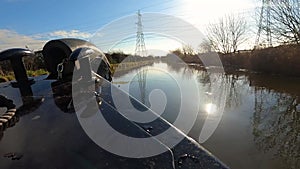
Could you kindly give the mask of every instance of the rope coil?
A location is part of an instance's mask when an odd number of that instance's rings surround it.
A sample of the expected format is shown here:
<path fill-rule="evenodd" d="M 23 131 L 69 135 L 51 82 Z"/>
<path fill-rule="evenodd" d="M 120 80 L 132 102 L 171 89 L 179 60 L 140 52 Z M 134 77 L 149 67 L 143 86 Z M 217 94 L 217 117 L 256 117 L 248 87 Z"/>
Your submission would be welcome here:
<path fill-rule="evenodd" d="M 2 132 L 7 128 L 12 127 L 18 120 L 18 116 L 17 118 L 16 113 L 17 109 L 15 109 L 15 105 L 14 105 L 12 100 L 8 99 L 5 97 L 1 95 L 0 96 L 0 107 L 6 107 L 7 109 L 5 113 L 1 115 L 0 116 L 0 132 Z"/>
<path fill-rule="evenodd" d="M 16 109 L 8 109 L 4 114 L 0 116 L 0 132 L 2 132 L 6 129 L 10 127 L 14 126 L 14 125 L 18 120 L 17 116 L 16 115 Z"/>

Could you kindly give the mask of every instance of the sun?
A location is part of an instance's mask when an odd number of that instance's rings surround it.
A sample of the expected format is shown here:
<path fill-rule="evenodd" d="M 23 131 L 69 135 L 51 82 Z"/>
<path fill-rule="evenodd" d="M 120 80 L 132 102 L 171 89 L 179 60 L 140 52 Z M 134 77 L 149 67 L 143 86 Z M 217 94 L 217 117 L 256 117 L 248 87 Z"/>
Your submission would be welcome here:
<path fill-rule="evenodd" d="M 249 11 L 254 10 L 256 4 L 254 4 L 253 0 L 225 0 L 227 1 L 221 0 L 178 0 L 177 3 L 178 7 L 177 12 L 179 15 L 179 17 L 181 17 L 192 24 L 200 29 L 203 29 L 207 24 L 216 22 L 220 17 L 222 17 L 227 14 L 238 14 L 246 12 L 244 11 Z"/>

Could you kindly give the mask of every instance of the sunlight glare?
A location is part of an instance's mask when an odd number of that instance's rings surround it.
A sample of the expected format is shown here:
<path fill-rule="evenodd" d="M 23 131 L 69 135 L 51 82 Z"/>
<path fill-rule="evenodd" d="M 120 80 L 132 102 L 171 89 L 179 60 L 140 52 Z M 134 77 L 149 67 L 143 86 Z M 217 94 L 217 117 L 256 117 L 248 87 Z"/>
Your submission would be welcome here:
<path fill-rule="evenodd" d="M 217 106 L 215 104 L 211 103 L 207 103 L 205 106 L 205 110 L 208 115 L 213 114 L 216 112 L 217 108 Z"/>
<path fill-rule="evenodd" d="M 218 18 L 222 17 L 227 14 L 238 13 L 244 12 L 250 9 L 254 9 L 255 5 L 251 0 L 228 0 L 224 1 L 218 0 L 185 0 L 177 2 L 182 5 L 179 8 L 179 12 L 177 12 L 183 15 L 179 16 L 185 19 L 194 25 L 198 27 L 202 27 L 207 24 L 210 23 L 214 22 L 219 19 Z"/>

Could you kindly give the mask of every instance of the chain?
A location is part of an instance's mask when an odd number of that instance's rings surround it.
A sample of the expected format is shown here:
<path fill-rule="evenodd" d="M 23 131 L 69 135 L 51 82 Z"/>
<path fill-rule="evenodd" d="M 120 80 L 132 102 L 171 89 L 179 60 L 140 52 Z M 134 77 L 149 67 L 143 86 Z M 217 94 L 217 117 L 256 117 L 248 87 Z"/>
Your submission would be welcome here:
<path fill-rule="evenodd" d="M 57 65 L 57 72 L 58 74 L 57 79 L 60 80 L 62 79 L 62 75 L 64 68 L 64 63 L 68 62 L 67 61 L 66 57 L 65 59 L 61 60 L 63 61 Z"/>

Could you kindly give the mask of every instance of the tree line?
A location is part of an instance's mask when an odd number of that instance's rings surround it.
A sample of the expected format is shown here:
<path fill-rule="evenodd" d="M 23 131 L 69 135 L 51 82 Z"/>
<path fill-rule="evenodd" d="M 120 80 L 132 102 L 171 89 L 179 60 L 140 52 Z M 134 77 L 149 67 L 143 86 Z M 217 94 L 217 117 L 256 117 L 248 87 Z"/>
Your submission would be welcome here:
<path fill-rule="evenodd" d="M 263 45 L 257 46 L 253 46 L 253 48 L 248 50 L 239 50 L 244 43 L 250 41 L 249 37 L 254 35 L 250 29 L 251 27 L 245 18 L 239 15 L 226 15 L 218 20 L 217 22 L 208 24 L 206 31 L 206 38 L 199 46 L 197 50 L 188 45 L 184 45 L 180 48 L 170 51 L 167 57 L 175 55 L 187 63 L 201 63 L 201 60 L 196 56 L 208 54 L 211 52 L 217 52 L 219 55 L 225 69 L 246 69 L 258 72 L 272 74 L 278 74 L 290 76 L 300 76 L 300 59 L 299 55 L 300 49 L 300 12 L 298 0 L 281 0 L 279 1 L 269 1 L 269 10 L 268 23 L 265 21 L 267 20 L 266 16 L 261 17 L 260 13 L 256 14 L 256 20 L 262 19 L 261 25 L 255 25 L 261 27 L 262 31 L 262 36 L 267 36 L 267 31 L 271 32 L 274 47 L 270 46 L 268 47 Z"/>
<path fill-rule="evenodd" d="M 278 1 L 269 1 L 268 5 L 267 7 L 269 11 L 268 16 L 263 15 L 262 18 L 260 12 L 255 14 L 257 20 L 261 20 L 263 21 L 255 26 L 262 28 L 262 36 L 266 35 L 268 31 L 271 35 L 271 38 L 274 39 L 276 46 L 284 44 L 286 45 L 293 44 L 300 44 L 300 13 L 299 4 L 298 0 L 282 0 Z M 239 47 L 246 42 L 250 40 L 251 30 L 249 29 L 253 26 L 249 24 L 245 18 L 240 15 L 234 14 L 230 14 L 232 15 L 227 15 L 221 18 L 215 23 L 211 23 L 207 26 L 206 31 L 206 35 L 207 39 L 202 42 L 199 46 L 199 52 L 202 53 L 208 52 L 215 51 L 225 54 L 238 52 Z M 264 44 L 256 44 L 263 48 Z M 259 46 L 254 46 L 257 48 Z"/>

